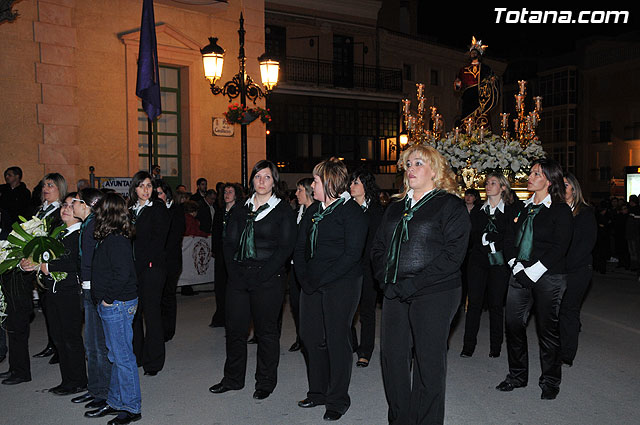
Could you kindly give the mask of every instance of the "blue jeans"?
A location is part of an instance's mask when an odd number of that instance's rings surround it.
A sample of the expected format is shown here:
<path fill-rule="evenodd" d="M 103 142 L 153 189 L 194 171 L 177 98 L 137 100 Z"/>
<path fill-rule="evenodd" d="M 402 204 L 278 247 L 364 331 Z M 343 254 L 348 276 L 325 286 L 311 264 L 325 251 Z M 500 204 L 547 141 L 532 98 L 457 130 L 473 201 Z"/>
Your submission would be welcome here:
<path fill-rule="evenodd" d="M 92 302 L 90 290 L 83 289 L 84 308 L 85 320 L 85 336 L 84 341 L 87 358 L 88 386 L 88 392 L 97 399 L 102 400 L 106 400 L 108 393 L 111 376 L 111 365 L 108 359 L 102 322 L 98 313 L 97 308 Z"/>
<path fill-rule="evenodd" d="M 102 320 L 106 343 L 108 350 L 108 357 L 112 364 L 111 380 L 107 400 L 108 405 L 117 410 L 123 410 L 136 414 L 141 412 L 141 395 L 137 364 L 132 345 L 133 335 L 132 323 L 138 304 L 138 298 L 128 301 L 114 301 L 112 306 L 106 306 L 100 302 L 98 306 L 98 312 Z"/>

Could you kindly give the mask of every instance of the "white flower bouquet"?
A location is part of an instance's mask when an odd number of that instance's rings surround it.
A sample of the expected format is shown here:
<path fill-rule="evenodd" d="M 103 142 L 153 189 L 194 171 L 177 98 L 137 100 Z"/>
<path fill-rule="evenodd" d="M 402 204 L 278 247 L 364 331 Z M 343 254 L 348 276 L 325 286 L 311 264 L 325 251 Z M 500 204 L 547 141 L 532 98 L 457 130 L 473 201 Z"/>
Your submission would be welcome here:
<path fill-rule="evenodd" d="M 30 221 L 21 216 L 19 218 L 21 222 L 17 222 L 12 225 L 12 231 L 8 236 L 6 241 L 0 241 L 0 274 L 4 273 L 15 268 L 20 263 L 22 259 L 27 259 L 32 263 L 37 264 L 46 263 L 62 255 L 65 251 L 65 247 L 59 239 L 62 231 L 66 228 L 66 225 L 59 226 L 51 230 L 49 220 L 33 217 Z M 55 281 L 57 281 L 65 278 L 67 274 L 63 272 L 55 272 L 51 274 Z"/>

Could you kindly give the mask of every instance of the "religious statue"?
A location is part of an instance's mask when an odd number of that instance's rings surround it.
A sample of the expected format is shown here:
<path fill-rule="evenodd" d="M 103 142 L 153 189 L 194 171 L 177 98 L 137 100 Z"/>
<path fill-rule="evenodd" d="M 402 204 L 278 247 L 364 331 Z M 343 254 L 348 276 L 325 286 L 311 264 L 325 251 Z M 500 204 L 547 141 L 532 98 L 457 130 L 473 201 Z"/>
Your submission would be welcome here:
<path fill-rule="evenodd" d="M 500 91 L 497 78 L 490 67 L 482 62 L 482 56 L 488 45 L 482 45 L 482 40 L 476 40 L 474 35 L 469 51 L 471 61 L 469 65 L 462 68 L 454 82 L 454 90 L 462 92 L 462 108 L 460 121 L 456 124 L 465 123 L 467 126 L 469 122 L 475 128 L 485 127 L 490 130 L 491 126 L 489 116 L 489 111 L 497 105 L 499 99 Z"/>

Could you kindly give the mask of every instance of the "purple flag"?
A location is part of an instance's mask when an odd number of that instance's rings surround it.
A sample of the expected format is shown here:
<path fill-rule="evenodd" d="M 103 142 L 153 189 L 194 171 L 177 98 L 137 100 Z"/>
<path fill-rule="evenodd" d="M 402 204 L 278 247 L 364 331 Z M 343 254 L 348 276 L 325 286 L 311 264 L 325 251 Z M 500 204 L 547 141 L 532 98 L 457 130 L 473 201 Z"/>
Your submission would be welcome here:
<path fill-rule="evenodd" d="M 136 88 L 136 95 L 142 99 L 143 108 L 147 114 L 150 121 L 154 120 L 162 113 L 159 78 L 159 70 L 157 52 L 157 46 L 153 5 L 153 0 L 144 0 L 143 4 L 140 34 L 137 81 Z"/>

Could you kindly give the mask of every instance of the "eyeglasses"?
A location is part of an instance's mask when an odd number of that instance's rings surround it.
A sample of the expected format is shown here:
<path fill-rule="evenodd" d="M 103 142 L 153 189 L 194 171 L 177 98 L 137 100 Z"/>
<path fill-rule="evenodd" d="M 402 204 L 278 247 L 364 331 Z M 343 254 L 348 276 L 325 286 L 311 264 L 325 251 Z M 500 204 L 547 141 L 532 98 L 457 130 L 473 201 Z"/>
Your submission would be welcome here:
<path fill-rule="evenodd" d="M 78 202 L 82 203 L 86 205 L 85 201 L 82 200 L 77 198 L 72 198 L 72 204 L 77 201 Z"/>

